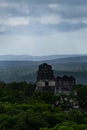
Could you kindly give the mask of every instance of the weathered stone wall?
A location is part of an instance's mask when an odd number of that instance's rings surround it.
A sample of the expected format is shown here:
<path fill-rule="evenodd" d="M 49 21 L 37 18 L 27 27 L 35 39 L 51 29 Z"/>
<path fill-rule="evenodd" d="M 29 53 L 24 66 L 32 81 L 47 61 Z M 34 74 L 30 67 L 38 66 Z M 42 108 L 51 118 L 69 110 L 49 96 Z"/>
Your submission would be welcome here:
<path fill-rule="evenodd" d="M 73 76 L 67 77 L 69 76 L 65 75 L 62 77 L 57 77 L 56 79 L 53 73 L 52 67 L 49 65 L 45 63 L 43 65 L 42 63 L 39 67 L 39 70 L 37 72 L 37 79 L 36 86 L 36 90 L 41 91 L 48 91 L 52 92 L 52 90 L 55 94 L 63 92 L 64 93 L 69 93 L 71 90 L 73 85 L 74 86 L 76 83 L 76 81 L 74 77 Z"/>
<path fill-rule="evenodd" d="M 56 81 L 49 81 L 49 86 L 56 86 Z"/>
<path fill-rule="evenodd" d="M 45 82 L 43 81 L 39 81 L 36 83 L 38 87 L 42 86 L 45 87 Z"/>

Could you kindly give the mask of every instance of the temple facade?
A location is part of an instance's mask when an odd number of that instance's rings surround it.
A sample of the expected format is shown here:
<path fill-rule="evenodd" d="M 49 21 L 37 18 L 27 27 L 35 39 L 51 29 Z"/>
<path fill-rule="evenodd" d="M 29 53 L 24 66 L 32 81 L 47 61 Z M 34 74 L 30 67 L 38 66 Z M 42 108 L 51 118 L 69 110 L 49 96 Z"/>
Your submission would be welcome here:
<path fill-rule="evenodd" d="M 74 77 L 73 76 L 69 76 L 65 75 L 61 77 L 60 76 L 56 77 L 55 78 L 54 73 L 51 65 L 46 64 L 48 63 L 44 63 L 40 65 L 38 70 L 37 73 L 36 87 L 36 91 L 41 92 L 46 91 L 51 92 L 56 94 L 61 93 L 69 94 L 72 88 L 76 83 L 76 81 Z"/>

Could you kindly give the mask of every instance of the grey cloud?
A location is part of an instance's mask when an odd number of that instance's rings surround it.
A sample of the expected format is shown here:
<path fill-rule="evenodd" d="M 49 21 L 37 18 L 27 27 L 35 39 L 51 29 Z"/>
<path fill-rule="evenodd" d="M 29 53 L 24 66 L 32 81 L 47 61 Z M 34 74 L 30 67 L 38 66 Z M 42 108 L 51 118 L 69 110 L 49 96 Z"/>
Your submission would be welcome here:
<path fill-rule="evenodd" d="M 6 2 L 6 0 L 3 0 L 2 4 L 4 2 L 5 2 L 9 5 L 10 3 L 10 6 L 8 6 L 4 8 L 4 7 L 0 9 L 0 12 L 2 12 L 4 16 L 7 13 L 12 14 L 10 15 L 23 16 L 28 15 L 37 17 L 38 16 L 42 16 L 40 15 L 54 13 L 62 15 L 62 17 L 68 18 L 68 17 L 70 18 L 83 17 L 87 16 L 87 8 L 86 3 L 84 6 L 79 4 L 76 7 L 76 1 L 78 2 L 78 0 L 72 0 L 74 1 L 70 0 L 61 0 L 61 3 L 60 0 L 45 0 L 47 1 L 41 0 L 33 0 L 33 1 L 31 0 L 27 1 L 29 0 L 22 1 L 24 0 L 18 0 L 20 1 L 15 0 L 14 2 L 14 0 L 10 1 L 12 0 L 7 0 L 9 2 Z M 51 4 L 52 3 L 60 4 L 60 9 L 52 10 L 51 11 L 48 7 L 47 9 L 47 5 Z M 75 5 L 75 6 L 67 5 L 71 2 L 70 1 L 74 3 Z M 83 1 L 85 0 L 79 0 L 79 2 Z M 12 7 L 11 5 L 12 3 Z"/>
<path fill-rule="evenodd" d="M 56 0 L 56 3 L 59 3 L 64 4 L 77 6 L 78 5 L 87 5 L 87 0 Z"/>
<path fill-rule="evenodd" d="M 12 2 L 10 3 L 14 2 L 19 3 L 24 2 L 28 4 L 40 5 L 43 4 L 56 3 L 60 4 L 58 3 L 62 4 L 73 5 L 87 5 L 87 0 L 0 0 L 0 2 Z"/>
<path fill-rule="evenodd" d="M 57 24 L 52 24 L 48 25 L 50 24 L 45 24 L 45 25 L 38 22 L 36 23 L 31 23 L 30 25 L 26 26 L 12 26 L 7 29 L 3 30 L 0 31 L 0 35 L 4 35 L 8 33 L 8 34 L 13 35 L 21 34 L 22 35 L 46 35 L 53 34 L 57 32 L 71 32 L 76 30 L 83 29 L 87 28 L 87 24 L 85 23 L 80 22 L 76 24 L 74 24 L 70 22 L 62 22 L 64 21 L 61 22 Z"/>
<path fill-rule="evenodd" d="M 47 1 L 43 0 L 0 0 L 0 2 L 8 2 L 15 3 L 13 2 L 18 3 L 19 3 L 23 2 L 27 4 L 34 5 L 40 5 L 44 4 L 44 5 L 48 4 L 52 2 L 55 2 L 55 0 L 45 0 Z"/>
<path fill-rule="evenodd" d="M 8 27 L 4 26 L 5 25 L 0 24 L 0 35 L 3 35 L 8 34 Z"/>
<path fill-rule="evenodd" d="M 67 18 L 74 18 L 87 17 L 87 5 L 81 5 L 73 6 L 65 4 L 56 4 L 52 3 L 54 4 L 50 4 L 48 5 L 49 11 L 50 12 L 52 12 L 56 14 L 60 14 L 62 17 Z"/>
<path fill-rule="evenodd" d="M 78 18 L 87 17 L 87 6 L 79 6 L 73 7 L 75 6 L 72 7 L 68 6 L 70 7 L 66 7 L 63 11 L 62 9 L 59 13 L 65 18 Z"/>
<path fill-rule="evenodd" d="M 87 5 L 87 0 L 25 0 L 26 3 L 33 4 L 37 4 L 35 5 L 40 4 L 40 5 L 43 4 L 56 3 L 66 4 L 71 5 Z M 16 2 L 20 2 L 24 0 L 18 0 L 20 1 L 16 0 L 15 0 Z M 13 0 L 8 0 L 6 1 L 13 2 L 15 1 Z"/>
<path fill-rule="evenodd" d="M 86 19 L 87 17 L 87 0 L 45 0 L 24 0 L 0 0 L 1 3 L 7 3 L 7 5 L 3 5 L 3 7 L 0 7 L 0 19 L 2 19 L 2 20 L 7 17 L 13 17 L 13 20 L 16 17 L 28 17 L 28 16 L 33 20 L 31 20 L 32 22 L 28 25 L 27 23 L 27 27 L 23 27 L 21 26 L 19 27 L 17 26 L 15 31 L 14 27 L 10 27 L 10 32 L 16 33 L 16 32 L 20 33 L 24 30 L 25 33 L 35 33 L 40 34 L 38 33 L 46 34 L 52 32 L 52 33 L 56 31 L 72 31 L 87 27 L 86 23 L 84 23 L 81 19 L 85 17 Z M 43 16 L 47 15 L 47 16 L 51 15 L 55 15 L 55 14 L 59 16 L 60 14 L 61 18 L 57 24 L 54 20 L 54 22 L 49 22 L 48 20 L 48 25 L 44 25 L 44 23 L 43 21 L 41 25 L 41 22 L 37 19 L 39 19 Z M 49 4 L 58 4 L 59 8 L 54 9 L 48 8 Z M 7 25 L 3 23 L 1 24 L 6 27 L 11 25 Z M 78 21 L 78 22 L 73 24 L 72 21 L 73 18 L 73 21 Z M 43 19 L 44 21 L 46 20 L 44 19 Z M 19 20 L 18 22 L 20 22 Z M 7 31 L 6 29 L 5 31 Z M 78 20 L 79 19 L 81 20 Z M 51 24 L 52 23 L 54 24 Z"/>
<path fill-rule="evenodd" d="M 13 2 L 9 3 L 11 2 L 7 2 L 3 1 L 2 3 L 1 1 L 0 8 L 0 12 L 3 13 L 3 16 L 7 14 L 12 15 L 20 15 L 18 16 L 23 15 L 28 15 L 30 11 L 30 8 L 26 3 L 22 2 L 21 3 L 17 2 L 11 3 Z"/>
<path fill-rule="evenodd" d="M 49 24 L 47 27 L 50 31 L 55 30 L 53 31 L 66 32 L 73 31 L 85 28 L 87 28 L 87 24 L 82 23 L 74 24 L 69 23 L 65 22 L 61 22 L 60 24 L 52 25 L 50 26 Z"/>

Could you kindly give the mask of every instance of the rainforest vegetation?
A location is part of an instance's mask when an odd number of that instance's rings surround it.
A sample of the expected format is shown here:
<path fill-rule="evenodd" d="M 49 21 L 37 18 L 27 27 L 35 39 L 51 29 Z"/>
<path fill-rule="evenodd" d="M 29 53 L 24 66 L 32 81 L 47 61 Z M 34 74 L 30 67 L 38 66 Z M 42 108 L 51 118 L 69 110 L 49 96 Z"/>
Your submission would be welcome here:
<path fill-rule="evenodd" d="M 80 85 L 74 86 L 72 92 L 68 95 L 61 94 L 55 95 L 52 93 L 45 92 L 39 93 L 40 92 L 35 92 L 35 84 L 30 84 L 25 82 L 21 82 L 17 83 L 16 82 L 12 83 L 6 83 L 0 82 L 0 130 L 87 130 L 87 86 L 85 85 Z"/>

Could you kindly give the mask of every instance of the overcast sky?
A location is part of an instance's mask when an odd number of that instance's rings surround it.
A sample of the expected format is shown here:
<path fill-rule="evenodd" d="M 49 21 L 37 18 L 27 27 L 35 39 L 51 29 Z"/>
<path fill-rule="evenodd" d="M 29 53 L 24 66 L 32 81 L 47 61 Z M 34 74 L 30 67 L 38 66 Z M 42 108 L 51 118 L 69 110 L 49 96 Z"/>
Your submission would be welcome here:
<path fill-rule="evenodd" d="M 0 55 L 13 54 L 17 54 L 42 55 L 65 54 L 87 54 L 87 0 L 0 0 Z"/>

